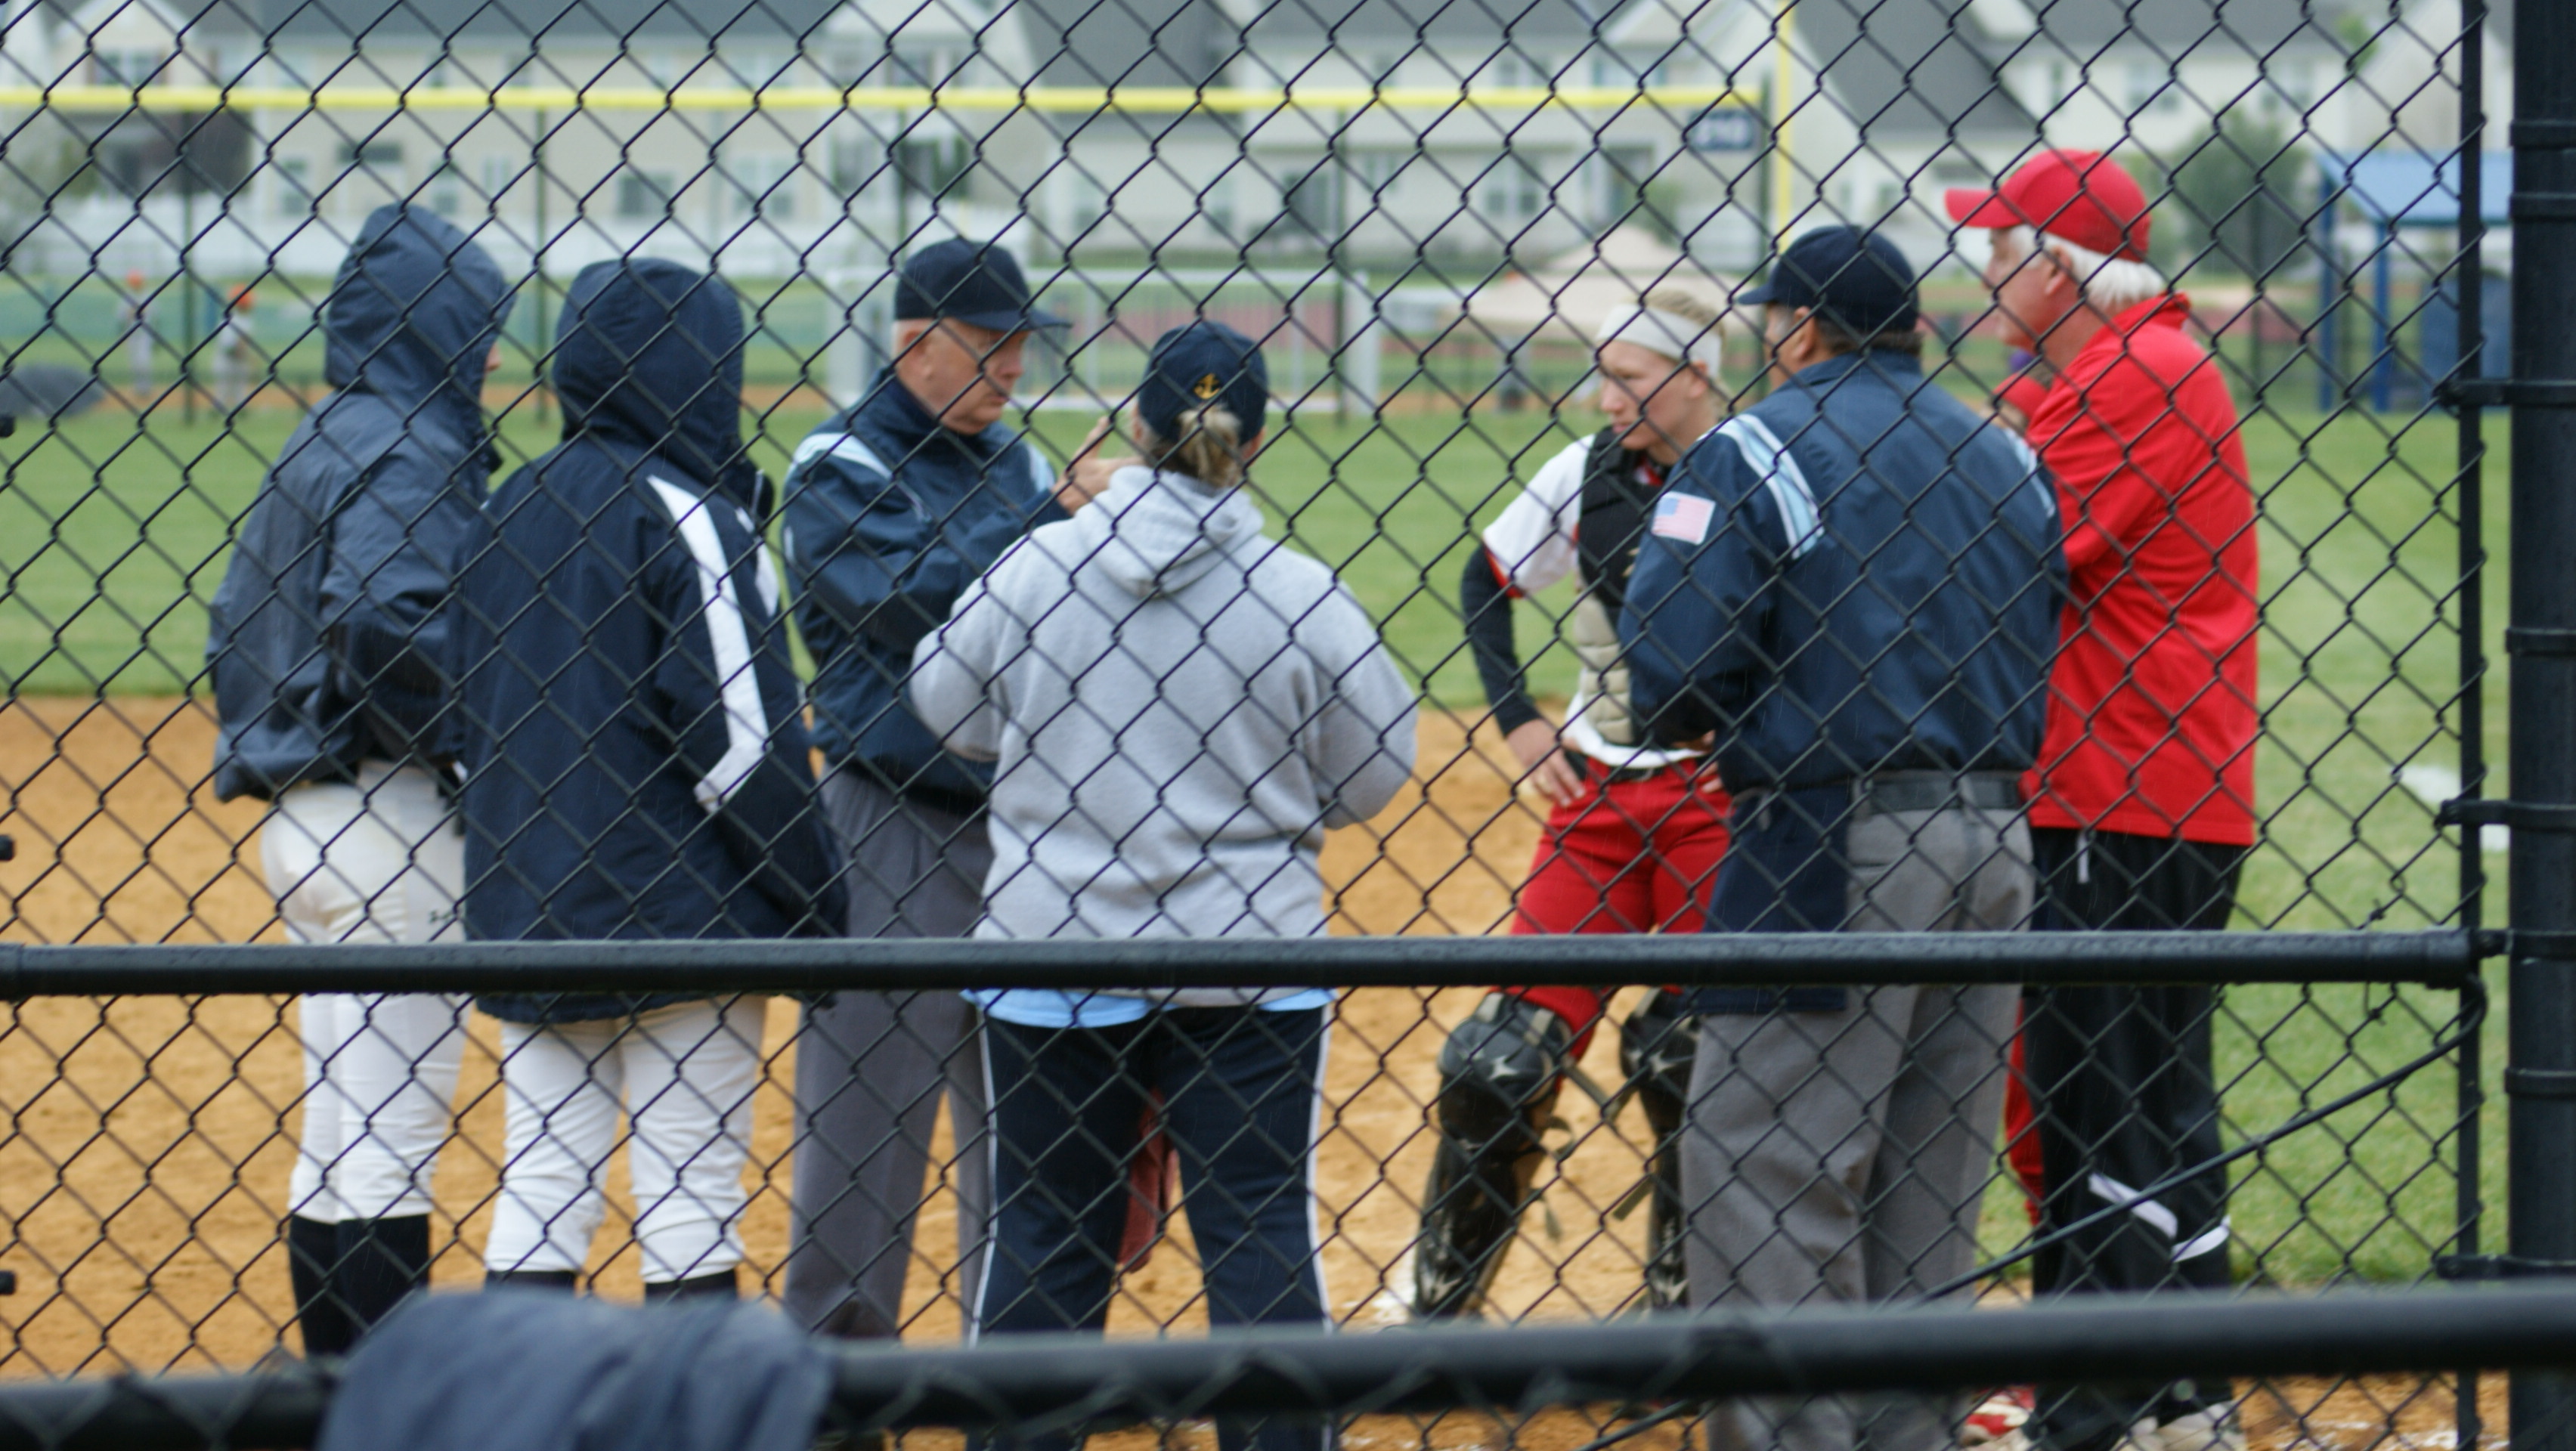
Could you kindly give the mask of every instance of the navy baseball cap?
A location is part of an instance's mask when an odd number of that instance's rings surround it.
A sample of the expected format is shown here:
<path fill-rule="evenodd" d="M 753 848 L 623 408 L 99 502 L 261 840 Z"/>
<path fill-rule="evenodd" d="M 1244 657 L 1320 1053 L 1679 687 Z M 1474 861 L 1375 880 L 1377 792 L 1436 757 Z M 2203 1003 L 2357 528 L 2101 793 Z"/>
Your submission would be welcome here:
<path fill-rule="evenodd" d="M 1064 320 L 1035 306 L 1019 263 L 997 244 L 952 238 L 919 249 L 905 257 L 897 281 L 894 316 L 899 320 L 946 318 L 1006 333 L 1064 326 Z"/>
<path fill-rule="evenodd" d="M 1846 224 L 1815 228 L 1796 239 L 1778 257 L 1765 281 L 1737 297 L 1739 304 L 1813 309 L 1860 338 L 1912 331 L 1918 323 L 1919 309 L 1913 269 L 1899 248 L 1880 235 Z"/>
<path fill-rule="evenodd" d="M 1140 418 L 1158 438 L 1177 443 L 1180 417 L 1186 412 L 1213 403 L 1222 404 L 1236 419 L 1242 443 L 1263 432 L 1269 387 L 1266 364 L 1258 344 L 1223 323 L 1201 320 L 1168 331 L 1155 342 L 1136 404 Z"/>

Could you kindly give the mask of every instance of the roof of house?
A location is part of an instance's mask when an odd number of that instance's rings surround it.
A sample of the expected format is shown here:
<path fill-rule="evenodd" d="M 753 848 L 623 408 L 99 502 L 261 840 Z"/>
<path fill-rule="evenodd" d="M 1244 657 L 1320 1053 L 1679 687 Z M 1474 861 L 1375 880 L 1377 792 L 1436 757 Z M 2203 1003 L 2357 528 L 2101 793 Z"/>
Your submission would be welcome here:
<path fill-rule="evenodd" d="M 2036 122 L 2000 82 L 1991 38 L 1969 13 L 1968 0 L 1801 0 L 1794 10 L 1796 50 L 1823 75 L 1828 92 L 1867 140 L 1900 132 L 1937 138 L 1957 134 L 2036 136 Z"/>
<path fill-rule="evenodd" d="M 1031 60 L 1032 83 L 1047 86 L 1196 87 L 1217 79 L 1239 43 L 1235 25 L 1214 0 L 1014 0 L 1009 9 L 1018 17 Z"/>
<path fill-rule="evenodd" d="M 2036 19 L 2040 45 L 2082 57 L 2119 43 L 2144 43 L 2173 59 L 2200 49 L 2266 55 L 2286 44 L 2317 43 L 2342 47 L 2333 29 L 2339 14 L 2353 7 L 2310 0 L 2160 0 L 2140 5 L 2131 0 L 2021 0 Z"/>
<path fill-rule="evenodd" d="M 1252 38 L 1270 36 L 1311 46 L 1326 40 L 1348 48 L 1439 42 L 1494 42 L 1505 39 L 1561 43 L 1589 41 L 1610 24 L 1624 5 L 1650 0 L 1451 0 L 1270 0 L 1245 29 Z"/>
<path fill-rule="evenodd" d="M 223 38 L 246 37 L 260 33 L 258 0 L 43 0 L 43 9 L 55 20 L 89 33 L 137 9 L 145 10 L 174 29 Z"/>
<path fill-rule="evenodd" d="M 1963 14 L 1970 0 L 1800 0 L 1794 10 L 1797 51 L 1822 72 L 1833 103 L 1852 116 L 1867 136 L 1894 130 L 1942 135 L 1955 131 L 2036 135 L 2036 123 L 1998 82 L 1990 37 Z M 1308 51 L 1328 43 L 1353 52 L 1436 44 L 1456 55 L 1460 44 L 1480 44 L 1479 57 L 1504 38 L 1554 49 L 1608 41 L 1610 29 L 1641 6 L 1676 4 L 1680 0 L 1271 0 L 1245 31 L 1256 47 L 1269 40 Z M 1692 28 L 1710 23 L 1720 7 L 1694 8 L 1687 22 Z"/>
<path fill-rule="evenodd" d="M 791 40 L 816 32 L 838 7 L 838 0 L 482 0 L 452 9 L 415 0 L 237 0 L 258 10 L 261 30 L 279 39 L 310 40 L 366 36 L 590 39 L 632 37 L 683 43 L 711 40 Z"/>

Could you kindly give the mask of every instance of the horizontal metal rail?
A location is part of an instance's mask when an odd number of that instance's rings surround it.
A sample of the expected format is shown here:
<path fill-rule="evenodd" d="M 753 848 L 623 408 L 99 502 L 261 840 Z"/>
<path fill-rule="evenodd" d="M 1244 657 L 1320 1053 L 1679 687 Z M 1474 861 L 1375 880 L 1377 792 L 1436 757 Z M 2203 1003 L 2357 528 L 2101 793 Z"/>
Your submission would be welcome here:
<path fill-rule="evenodd" d="M 844 1413 L 884 1427 L 1003 1425 L 1076 1414 L 1097 1424 L 1219 1414 L 1425 1412 L 1484 1406 L 1525 1412 L 1556 1404 L 1914 1389 L 1951 1390 L 1993 1385 L 2292 1375 L 2344 1376 L 2416 1370 L 2576 1367 L 2576 1289 L 2519 1288 L 2502 1292 L 2336 1293 L 2308 1298 L 2246 1299 L 2223 1292 L 2131 1299 L 2103 1296 L 2006 1311 L 1843 1309 L 1502 1329 L 1423 1330 L 1333 1337 L 1277 1332 L 1150 1342 L 990 1342 L 973 1350 L 850 1351 L 841 1362 L 835 1398 Z"/>
<path fill-rule="evenodd" d="M 2503 1370 L 2576 1367 L 2576 1288 L 2525 1286 L 2489 1291 L 2340 1292 L 2296 1299 L 2184 1294 L 2128 1299 L 2104 1296 L 2003 1311 L 1846 1309 L 1490 1329 L 1424 1329 L 1352 1336 L 1269 1330 L 1182 1340 L 1012 1339 L 971 1349 L 840 1349 L 833 1401 L 844 1423 L 867 1427 L 1097 1426 L 1213 1415 L 1427 1413 L 1474 1408 L 1528 1413 L 1550 1405 L 2073 1382 L 2299 1375 L 2336 1376 L 2473 1367 Z M 330 1368 L 302 1366 L 260 1375 L 121 1379 L 0 1387 L 0 1451 L 188 1451 L 217 1444 L 290 1449 L 312 1445 L 334 1384 Z"/>
<path fill-rule="evenodd" d="M 2476 970 L 2470 933 L 2440 930 L 2378 933 L 2056 933 L 1669 935 L 1046 941 L 861 940 L 466 943 L 406 945 L 0 945 L 0 999 L 135 994 L 285 994 L 315 992 L 796 992 L 1037 988 L 1140 991 L 1233 986 L 1478 986 L 1499 983 L 1796 987 L 1883 984 L 2417 983 L 2456 988 Z"/>

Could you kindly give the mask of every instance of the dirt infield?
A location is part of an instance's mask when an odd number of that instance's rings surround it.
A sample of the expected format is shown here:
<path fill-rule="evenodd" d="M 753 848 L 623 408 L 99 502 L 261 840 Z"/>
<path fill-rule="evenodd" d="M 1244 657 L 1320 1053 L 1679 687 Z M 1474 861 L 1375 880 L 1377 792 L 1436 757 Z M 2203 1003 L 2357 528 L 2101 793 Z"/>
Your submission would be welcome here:
<path fill-rule="evenodd" d="M 0 1151 L 0 1267 L 16 1271 L 20 1288 L 0 1309 L 13 1337 L 0 1376 L 247 1364 L 292 1343 L 286 1270 L 274 1241 L 284 1203 L 300 1077 L 288 1000 L 236 998 L 35 1001 L 12 1008 L 0 1041 L 0 1091 L 12 1118 Z M 217 803 L 201 785 L 214 739 L 210 712 L 182 699 L 22 700 L 0 711 L 0 749 L 18 858 L 0 867 L 13 909 L 5 935 L 20 942 L 244 941 L 276 937 L 269 897 L 253 870 L 258 802 Z M 1336 1020 L 1319 1178 L 1328 1285 L 1336 1315 L 1357 1330 L 1393 1323 L 1431 1143 L 1423 1128 L 1439 1041 L 1476 1000 L 1473 991 L 1351 993 Z M 1538 835 L 1538 817 L 1512 798 L 1509 774 L 1444 715 L 1422 726 L 1420 783 L 1367 829 L 1337 834 L 1325 856 L 1343 932 L 1446 934 L 1497 931 Z M 1611 1213 L 1637 1184 L 1644 1130 L 1636 1110 L 1606 1127 L 1588 1098 L 1565 1095 L 1565 1154 L 1498 1283 L 1497 1309 L 1508 1314 L 1580 1320 L 1615 1314 L 1636 1296 L 1644 1216 Z M 2410 1377 L 2333 1387 L 2286 1384 L 2255 1394 L 2247 1411 L 2262 1446 L 2450 1448 L 2449 1395 Z M 479 1018 L 465 1067 L 458 1137 L 439 1165 L 438 1284 L 475 1285 L 502 1130 L 490 1025 Z M 767 1014 L 768 1077 L 757 1102 L 752 1202 L 743 1227 L 753 1272 L 774 1282 L 786 1241 L 794 1008 L 780 1001 Z M 1598 1435 L 1601 1415 L 1567 1410 L 1506 1431 L 1487 1416 L 1453 1416 L 1432 1427 L 1390 1417 L 1353 1428 L 1350 1445 L 1565 1450 Z M 1125 1282 L 1111 1325 L 1120 1333 L 1205 1324 L 1186 1224 L 1176 1216 L 1174 1240 Z M 955 1335 L 953 1201 L 942 1191 L 925 1211 L 908 1298 L 916 1338 Z M 612 1214 L 592 1261 L 603 1294 L 638 1294 L 622 1191 L 611 1190 Z M 1615 1082 L 1615 1041 L 1600 1034 L 1588 1068 Z M 1669 1451 L 1681 1438 L 1670 1426 L 1634 1438 L 1641 1451 Z M 1136 1451 L 1152 1439 L 1138 1433 L 1103 1444 Z"/>
<path fill-rule="evenodd" d="M 285 1000 L 40 1001 L 16 1008 L 0 1041 L 0 1076 L 16 1126 L 0 1149 L 0 1206 L 15 1232 L 0 1261 L 20 1274 L 20 1294 L 0 1307 L 18 1337 L 9 1369 L 34 1374 L 95 1367 L 249 1363 L 277 1345 L 288 1305 L 284 1266 L 272 1243 L 284 1199 L 300 1074 Z M 39 942 L 237 941 L 276 937 L 268 897 L 253 869 L 258 803 L 217 803 L 198 783 L 212 752 L 212 719 L 201 706 L 177 699 L 25 700 L 0 713 L 0 760 L 30 764 L 10 784 L 18 859 L 0 868 L 16 909 L 9 936 Z M 1383 1293 L 1410 1232 L 1429 1147 L 1421 1128 L 1438 1042 L 1475 994 L 1355 993 L 1340 1015 L 1330 1071 L 1332 1105 L 1320 1168 L 1329 1281 L 1338 1315 L 1365 1323 L 1392 1315 Z M 1422 758 L 1430 778 L 1366 831 L 1341 833 L 1327 857 L 1348 932 L 1487 931 L 1501 921 L 1538 824 L 1512 801 L 1507 777 L 1466 746 L 1457 724 L 1442 716 L 1425 725 Z M 1507 1266 L 1500 1298 L 1515 1313 L 1606 1315 L 1634 1294 L 1642 1216 L 1598 1226 L 1634 1183 L 1640 1154 L 1630 1136 L 1601 1132 L 1591 1103 L 1568 1095 L 1573 1151 L 1534 1238 Z M 437 1188 L 450 1238 L 436 1268 L 440 1283 L 473 1284 L 501 1131 L 489 1031 L 467 1058 L 459 1139 L 441 1162 Z M 769 1015 L 770 1083 L 758 1101 L 754 1201 L 744 1229 L 757 1272 L 773 1273 L 784 1246 L 793 1006 L 774 1002 Z M 1203 1323 L 1185 1226 L 1124 1291 L 1118 1326 Z M 952 1335 L 957 1311 L 939 1273 L 953 1257 L 953 1209 L 944 1194 L 929 1209 L 911 1294 L 919 1334 Z M 609 1294 L 635 1293 L 633 1258 L 614 1217 L 595 1264 Z"/>

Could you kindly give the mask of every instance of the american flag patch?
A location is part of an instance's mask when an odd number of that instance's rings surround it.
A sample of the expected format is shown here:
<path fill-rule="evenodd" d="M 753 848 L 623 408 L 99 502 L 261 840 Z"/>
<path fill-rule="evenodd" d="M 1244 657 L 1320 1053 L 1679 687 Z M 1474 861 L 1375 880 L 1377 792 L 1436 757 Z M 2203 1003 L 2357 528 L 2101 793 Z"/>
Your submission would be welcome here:
<path fill-rule="evenodd" d="M 1713 516 L 1714 506 L 1712 501 L 1703 497 L 1667 492 L 1657 502 L 1650 529 L 1654 536 L 1678 540 L 1692 544 L 1704 543 Z"/>

